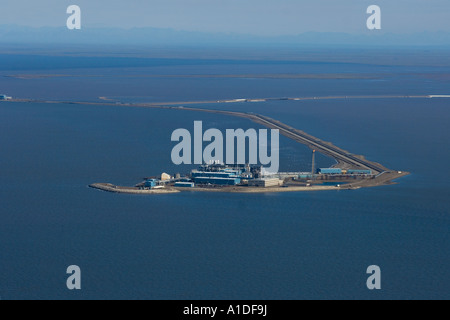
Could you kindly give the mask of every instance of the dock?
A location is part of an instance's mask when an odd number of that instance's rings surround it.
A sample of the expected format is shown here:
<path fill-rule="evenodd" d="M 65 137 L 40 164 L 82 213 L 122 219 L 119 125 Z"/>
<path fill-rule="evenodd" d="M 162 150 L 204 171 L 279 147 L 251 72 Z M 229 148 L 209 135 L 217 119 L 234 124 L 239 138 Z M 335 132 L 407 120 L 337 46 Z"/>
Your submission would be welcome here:
<path fill-rule="evenodd" d="M 135 187 L 126 187 L 118 186 L 108 183 L 96 183 L 89 185 L 89 187 L 95 189 L 108 192 L 115 193 L 144 195 L 155 194 L 164 194 L 179 193 L 180 191 L 176 189 L 172 188 L 156 189 L 142 189 Z"/>

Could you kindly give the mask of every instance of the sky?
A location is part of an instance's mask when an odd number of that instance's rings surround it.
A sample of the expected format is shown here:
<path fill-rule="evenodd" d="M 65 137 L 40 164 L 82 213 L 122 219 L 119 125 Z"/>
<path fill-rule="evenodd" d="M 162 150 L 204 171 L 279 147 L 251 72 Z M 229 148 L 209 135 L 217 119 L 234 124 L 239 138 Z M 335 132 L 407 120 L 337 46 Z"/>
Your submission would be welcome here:
<path fill-rule="evenodd" d="M 369 16 L 366 12 L 368 6 L 374 4 L 380 6 L 382 14 L 382 32 L 389 33 L 414 33 L 426 31 L 439 31 L 450 32 L 450 0 L 127 0 L 1 0 L 0 6 L 2 13 L 0 24 L 11 24 L 36 27 L 51 26 L 55 27 L 59 26 L 64 27 L 68 16 L 66 10 L 69 5 L 79 5 L 82 11 L 82 28 L 101 27 L 115 27 L 122 28 L 145 27 L 168 28 L 176 30 L 221 33 L 236 33 L 263 36 L 295 35 L 307 32 L 342 32 L 356 34 L 367 32 L 366 21 Z"/>

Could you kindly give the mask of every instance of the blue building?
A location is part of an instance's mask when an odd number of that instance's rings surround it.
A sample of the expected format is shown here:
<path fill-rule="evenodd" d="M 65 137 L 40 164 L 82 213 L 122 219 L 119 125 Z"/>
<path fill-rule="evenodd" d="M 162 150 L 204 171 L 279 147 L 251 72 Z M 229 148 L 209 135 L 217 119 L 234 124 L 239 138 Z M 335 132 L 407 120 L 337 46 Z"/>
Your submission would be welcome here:
<path fill-rule="evenodd" d="M 229 167 L 225 165 L 221 164 L 213 164 L 211 165 L 204 165 L 200 166 L 198 170 L 193 170 L 191 173 L 191 177 L 193 181 L 197 184 L 201 184 L 220 185 L 237 185 L 241 183 L 241 175 L 245 168 L 233 167 Z"/>
<path fill-rule="evenodd" d="M 153 179 L 148 179 L 150 180 L 146 180 L 144 184 L 144 187 L 147 188 L 152 188 L 157 186 L 157 180 Z"/>
<path fill-rule="evenodd" d="M 194 188 L 195 186 L 196 185 L 192 182 L 176 182 L 175 185 L 175 187 Z"/>
<path fill-rule="evenodd" d="M 194 180 L 196 184 L 201 184 L 222 185 L 237 185 L 241 183 L 241 179 L 237 177 L 230 177 L 232 178 L 224 177 L 195 177 Z"/>
<path fill-rule="evenodd" d="M 342 174 L 342 169 L 338 168 L 321 168 L 317 170 L 317 173 L 321 174 L 338 175 Z"/>
<path fill-rule="evenodd" d="M 218 172 L 214 172 L 196 171 L 192 171 L 192 176 L 193 178 L 200 177 L 219 178 L 227 178 L 236 177 L 236 173 L 234 172 L 226 172 L 222 171 Z"/>

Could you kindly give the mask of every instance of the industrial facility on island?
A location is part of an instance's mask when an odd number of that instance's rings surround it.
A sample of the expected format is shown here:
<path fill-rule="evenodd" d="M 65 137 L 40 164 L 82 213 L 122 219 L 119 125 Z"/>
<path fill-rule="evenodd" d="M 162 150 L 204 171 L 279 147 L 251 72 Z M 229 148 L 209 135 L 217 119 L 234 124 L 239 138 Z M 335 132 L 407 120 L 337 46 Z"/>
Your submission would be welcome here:
<path fill-rule="evenodd" d="M 270 173 L 264 172 L 263 167 L 255 165 L 238 165 L 230 166 L 216 161 L 211 163 L 202 165 L 196 170 L 192 170 L 190 174 L 182 177 L 180 174 L 171 175 L 164 173 L 159 177 L 147 178 L 136 187 L 143 189 L 155 189 L 168 187 L 183 188 L 221 188 L 241 186 L 243 187 L 260 188 L 299 186 L 301 185 L 308 186 L 315 184 L 322 184 L 328 181 L 346 183 L 351 180 L 374 178 L 372 170 L 359 168 L 351 169 L 333 168 L 315 168 L 315 151 L 314 149 L 312 161 L 312 170 L 308 172 L 292 172 Z"/>

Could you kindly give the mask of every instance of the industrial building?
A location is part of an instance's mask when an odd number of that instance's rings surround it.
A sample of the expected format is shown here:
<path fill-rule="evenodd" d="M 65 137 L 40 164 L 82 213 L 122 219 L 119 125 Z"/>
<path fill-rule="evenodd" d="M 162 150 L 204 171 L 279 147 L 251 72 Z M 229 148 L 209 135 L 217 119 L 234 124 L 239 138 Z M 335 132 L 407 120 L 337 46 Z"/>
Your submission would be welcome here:
<path fill-rule="evenodd" d="M 216 164 L 204 165 L 200 166 L 198 170 L 193 170 L 192 173 L 198 172 L 207 173 L 205 172 L 214 173 L 227 173 L 229 174 L 238 176 L 244 172 L 245 168 L 240 166 L 232 167 L 227 166 L 227 165 L 215 163 Z"/>
<path fill-rule="evenodd" d="M 157 184 L 157 180 L 155 179 L 149 179 L 144 182 L 144 188 L 148 188 L 150 189 L 155 187 L 159 184 Z"/>
<path fill-rule="evenodd" d="M 200 166 L 198 170 L 193 170 L 191 173 L 191 177 L 195 184 L 206 185 L 231 186 L 240 184 L 243 176 L 242 176 L 245 169 L 244 167 L 230 167 L 223 164 L 215 163 L 214 164 L 204 165 Z"/>
<path fill-rule="evenodd" d="M 336 175 L 338 175 L 342 174 L 342 169 L 338 168 L 319 168 L 317 171 L 318 174 Z"/>
<path fill-rule="evenodd" d="M 313 179 L 314 177 L 314 175 L 310 172 L 301 172 L 298 174 L 298 178 L 301 179 Z"/>
<path fill-rule="evenodd" d="M 241 165 L 231 167 L 220 163 L 207 164 L 200 166 L 198 170 L 191 171 L 190 179 L 197 185 L 208 185 L 227 186 L 238 185 L 242 183 L 246 184 L 250 187 L 260 187 L 265 188 L 282 186 L 285 180 L 295 180 L 299 179 L 306 180 L 325 180 L 348 179 L 352 178 L 356 179 L 360 179 L 372 174 L 372 170 L 360 169 L 322 168 L 316 169 L 315 164 L 315 149 L 312 156 L 312 172 L 283 172 L 264 175 L 262 168 L 257 166 Z"/>
<path fill-rule="evenodd" d="M 176 182 L 174 186 L 177 187 L 189 188 L 193 188 L 195 187 L 195 183 L 191 182 Z"/>
<path fill-rule="evenodd" d="M 199 176 L 194 178 L 195 183 L 200 185 L 209 184 L 209 185 L 232 186 L 237 185 L 241 183 L 241 179 L 237 177 L 228 178 L 222 177 L 203 177 Z"/>
<path fill-rule="evenodd" d="M 283 183 L 277 178 L 261 178 L 263 179 L 259 179 L 249 180 L 248 185 L 252 187 L 265 187 L 263 188 L 272 187 L 277 187 L 281 185 Z"/>
<path fill-rule="evenodd" d="M 236 173 L 232 172 L 207 172 L 194 170 L 191 173 L 192 178 L 202 177 L 215 178 L 230 178 L 239 176 Z"/>

